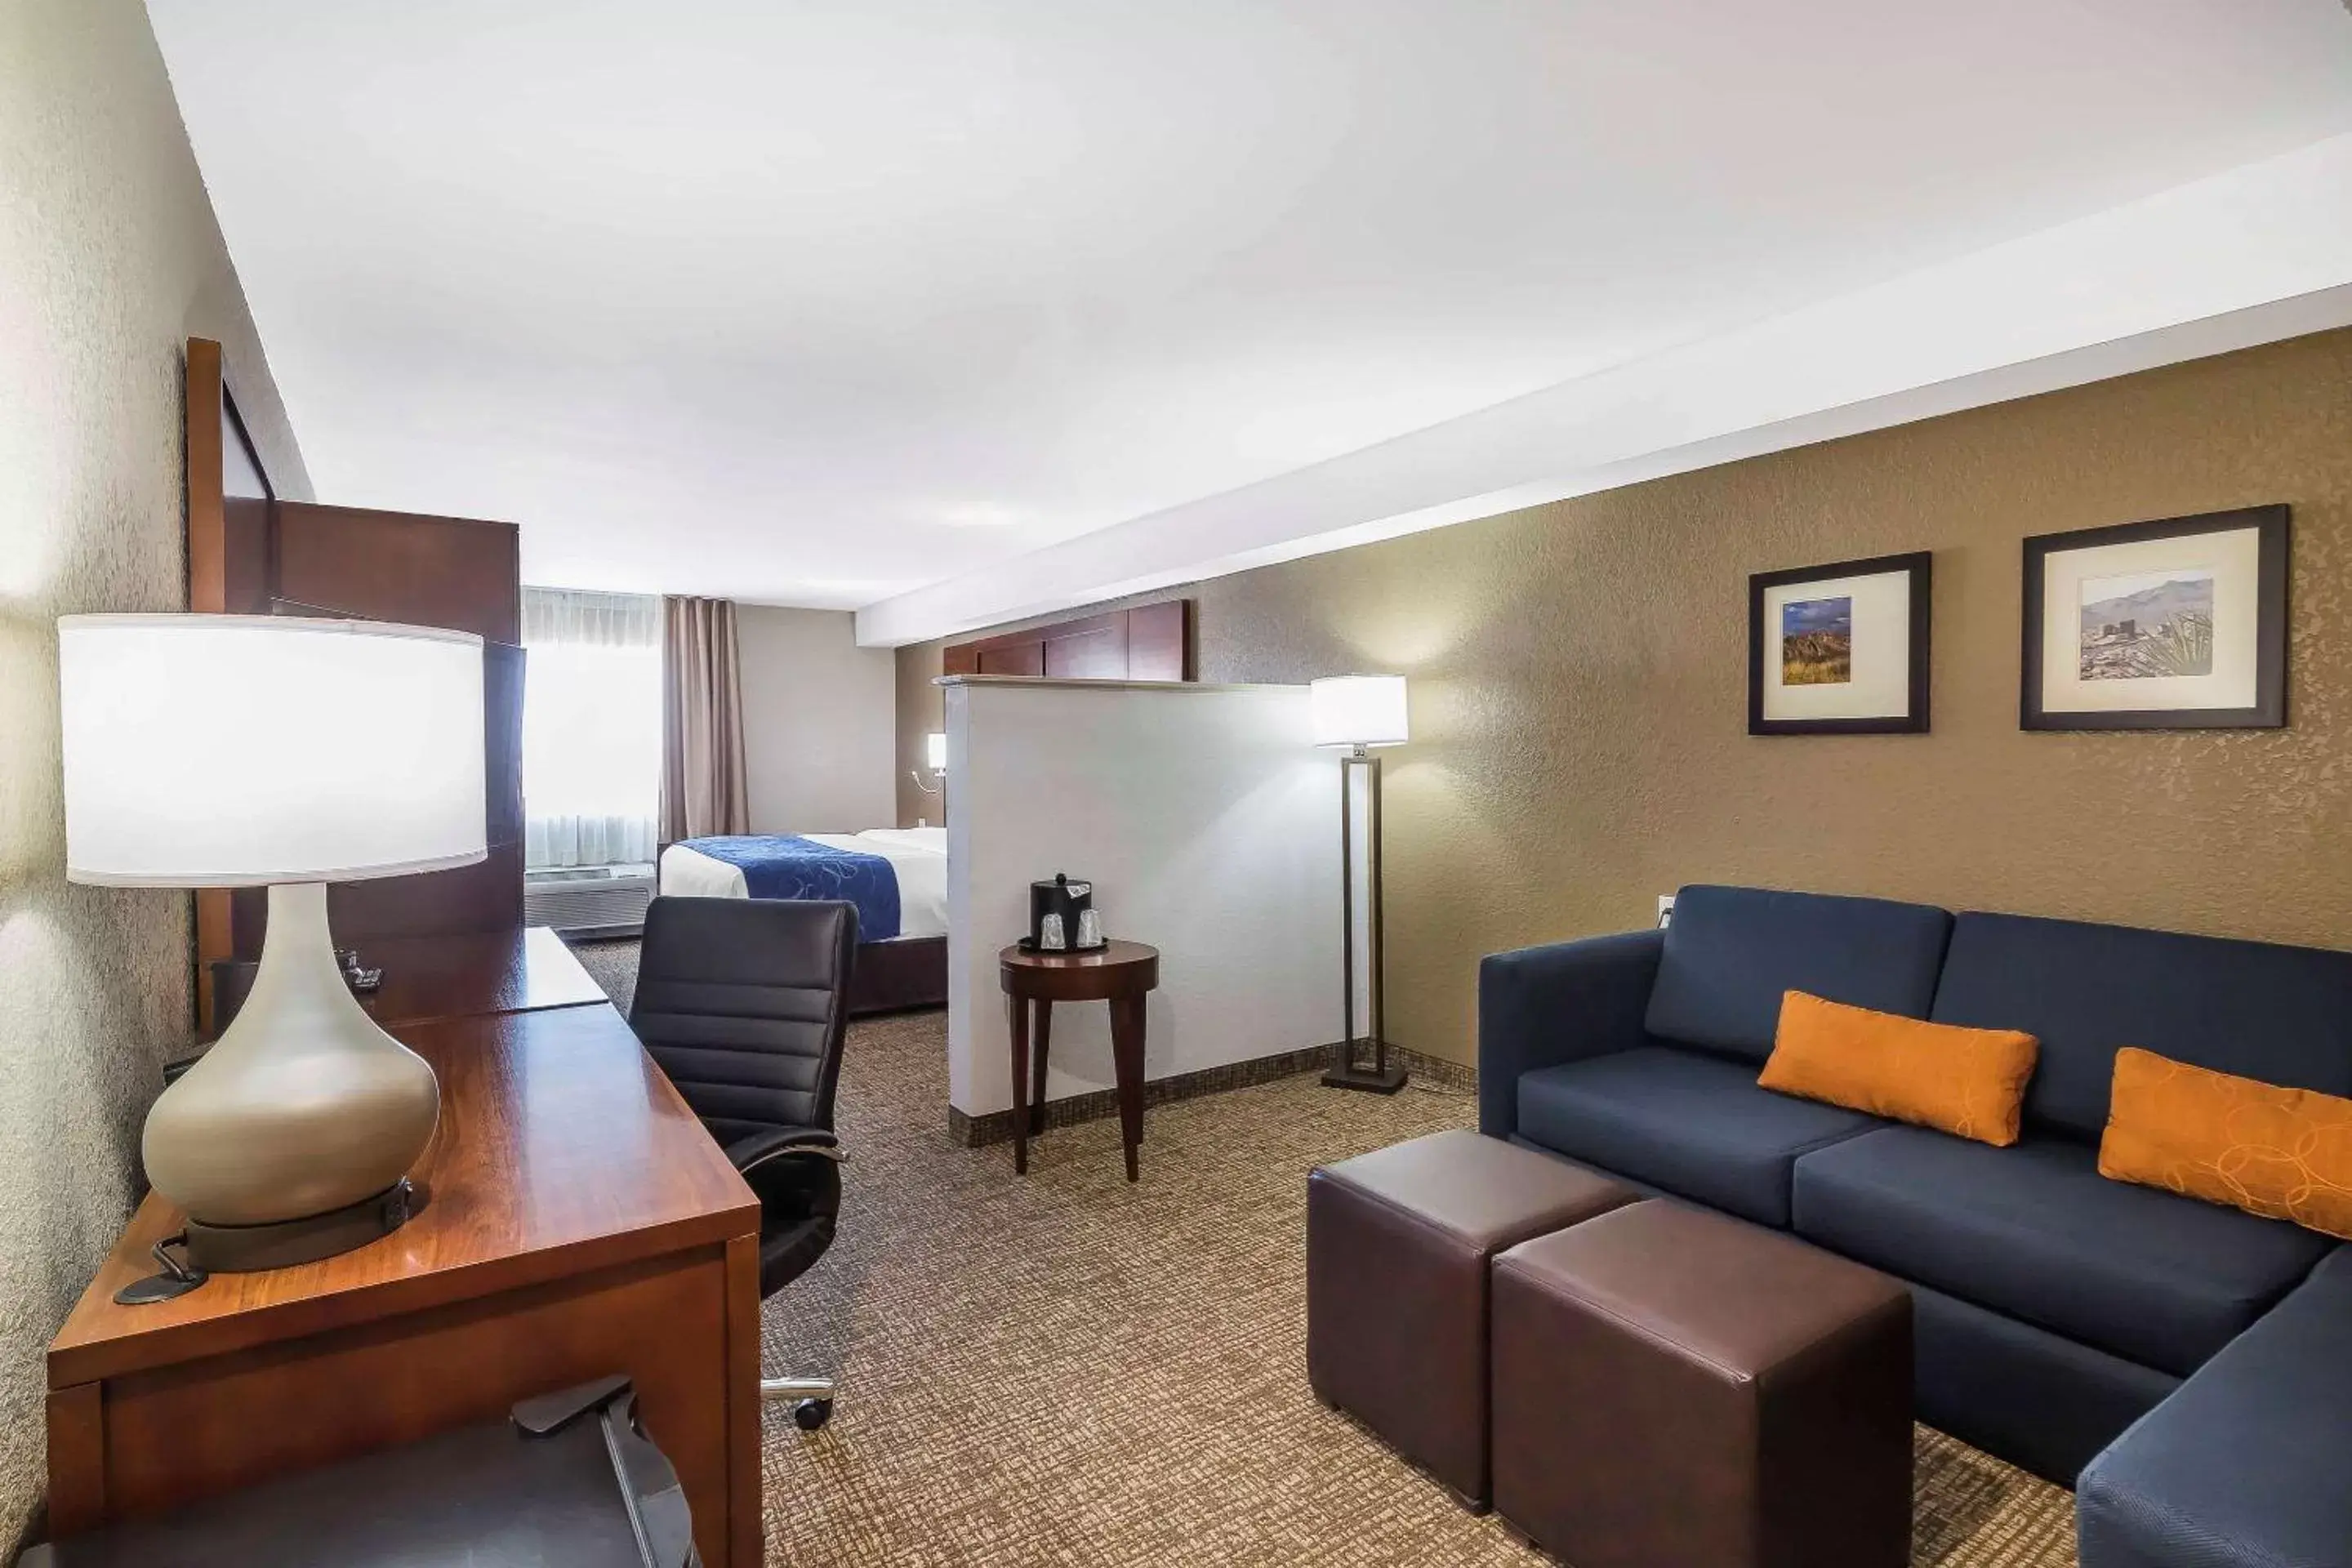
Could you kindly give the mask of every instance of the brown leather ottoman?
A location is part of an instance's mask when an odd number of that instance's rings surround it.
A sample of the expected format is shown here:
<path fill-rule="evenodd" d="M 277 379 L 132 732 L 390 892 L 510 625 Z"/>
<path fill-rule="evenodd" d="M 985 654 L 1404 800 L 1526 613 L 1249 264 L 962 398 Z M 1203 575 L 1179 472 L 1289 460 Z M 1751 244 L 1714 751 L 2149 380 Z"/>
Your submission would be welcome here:
<path fill-rule="evenodd" d="M 1307 1226 L 1308 1372 L 1318 1397 L 1355 1415 L 1473 1508 L 1483 1510 L 1488 1498 L 1488 1343 L 1489 1259 L 1501 1249 L 1635 1200 L 1627 1187 L 1517 1146 L 1465 1131 L 1427 1136 L 1316 1170 L 1309 1176 Z"/>
<path fill-rule="evenodd" d="M 1907 1290 L 1893 1279 L 1790 1238 L 1717 1215 L 1652 1199 L 1514 1247 L 1494 1261 L 1494 1502 L 1499 1513 L 1545 1548 L 1581 1568 L 1903 1568 L 1909 1559 L 1912 1471 L 1912 1307 Z"/>

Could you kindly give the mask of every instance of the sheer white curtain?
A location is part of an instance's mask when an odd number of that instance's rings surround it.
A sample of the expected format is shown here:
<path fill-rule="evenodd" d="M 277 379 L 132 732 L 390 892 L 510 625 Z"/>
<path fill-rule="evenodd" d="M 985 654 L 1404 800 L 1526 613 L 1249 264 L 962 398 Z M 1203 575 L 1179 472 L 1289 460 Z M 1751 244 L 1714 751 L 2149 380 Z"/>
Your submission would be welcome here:
<path fill-rule="evenodd" d="M 653 861 L 663 747 L 661 602 L 658 596 L 527 587 L 523 589 L 523 640 L 528 652 L 523 731 L 526 863 L 530 868 Z"/>

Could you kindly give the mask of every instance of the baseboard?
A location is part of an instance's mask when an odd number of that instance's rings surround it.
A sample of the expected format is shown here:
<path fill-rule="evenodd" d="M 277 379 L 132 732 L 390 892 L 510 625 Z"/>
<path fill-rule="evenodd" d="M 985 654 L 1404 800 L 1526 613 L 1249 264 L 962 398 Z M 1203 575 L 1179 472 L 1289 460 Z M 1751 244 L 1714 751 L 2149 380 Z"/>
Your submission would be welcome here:
<path fill-rule="evenodd" d="M 1308 1072 L 1318 1072 L 1331 1065 L 1338 1047 L 1328 1044 L 1150 1080 L 1144 1089 L 1145 1108 L 1255 1086 Z M 1475 1089 L 1475 1071 L 1467 1065 L 1393 1046 L 1388 1052 L 1391 1062 L 1403 1065 L 1412 1076 L 1436 1087 L 1466 1092 Z M 962 1147 L 981 1147 L 1012 1141 L 1014 1115 L 1010 1109 L 973 1117 L 950 1105 L 948 1111 L 950 1138 Z M 1114 1117 L 1118 1110 L 1115 1089 L 1103 1089 L 1048 1101 L 1044 1124 L 1049 1129 Z"/>

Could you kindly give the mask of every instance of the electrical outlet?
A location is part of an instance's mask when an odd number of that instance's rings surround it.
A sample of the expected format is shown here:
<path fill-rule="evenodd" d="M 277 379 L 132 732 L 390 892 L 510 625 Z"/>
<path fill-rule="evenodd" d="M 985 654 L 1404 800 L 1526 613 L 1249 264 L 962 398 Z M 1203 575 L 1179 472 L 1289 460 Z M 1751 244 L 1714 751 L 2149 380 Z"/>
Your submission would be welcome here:
<path fill-rule="evenodd" d="M 1672 894 L 1662 894 L 1657 897 L 1657 926 L 1662 929 L 1670 925 L 1676 897 Z"/>

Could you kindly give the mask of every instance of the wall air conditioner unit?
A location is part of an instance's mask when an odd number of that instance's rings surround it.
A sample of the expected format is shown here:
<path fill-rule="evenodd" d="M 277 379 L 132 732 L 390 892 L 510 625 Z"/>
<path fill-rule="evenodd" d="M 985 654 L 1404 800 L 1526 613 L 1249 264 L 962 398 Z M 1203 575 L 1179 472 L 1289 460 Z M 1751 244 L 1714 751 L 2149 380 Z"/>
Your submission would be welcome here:
<path fill-rule="evenodd" d="M 563 934 L 586 937 L 628 936 L 641 933 L 646 909 L 656 891 L 653 867 L 645 865 L 551 868 L 527 872 L 525 879 L 525 924 L 549 927 Z"/>

